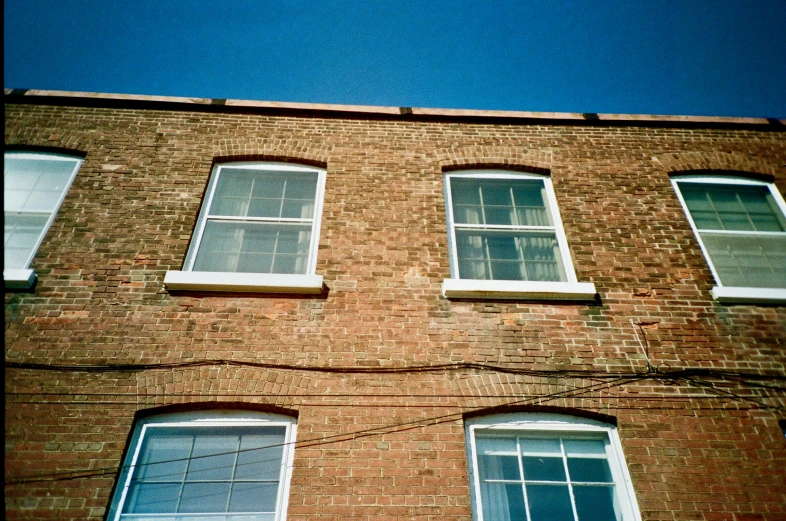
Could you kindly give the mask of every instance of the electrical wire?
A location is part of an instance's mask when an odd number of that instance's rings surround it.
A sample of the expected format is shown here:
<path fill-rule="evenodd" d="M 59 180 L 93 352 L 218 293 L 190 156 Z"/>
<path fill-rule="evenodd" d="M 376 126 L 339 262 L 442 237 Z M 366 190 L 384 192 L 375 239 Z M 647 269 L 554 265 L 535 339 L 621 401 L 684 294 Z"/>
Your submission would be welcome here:
<path fill-rule="evenodd" d="M 62 365 L 12 362 L 6 361 L 6 367 L 15 369 L 72 372 L 101 372 L 132 371 L 200 367 L 211 365 L 231 365 L 270 369 L 280 369 L 334 373 L 383 374 L 404 373 L 439 372 L 462 370 L 481 370 L 528 376 L 596 379 L 592 384 L 548 394 L 528 396 L 497 405 L 491 408 L 538 404 L 561 398 L 574 398 L 593 391 L 597 392 L 648 379 L 663 380 L 674 382 L 684 381 L 726 398 L 744 401 L 766 409 L 780 409 L 769 404 L 719 388 L 712 383 L 700 380 L 707 378 L 781 392 L 784 387 L 759 384 L 759 381 L 786 381 L 786 376 L 782 375 L 737 372 L 698 368 L 689 368 L 665 371 L 652 369 L 645 373 L 617 373 L 596 371 L 546 370 L 522 370 L 484 364 L 464 363 L 383 368 L 299 366 L 222 360 L 204 360 L 200 361 L 155 364 L 136 364 Z M 388 434 L 458 420 L 465 414 L 487 410 L 489 406 L 485 405 L 439 416 L 388 425 L 295 442 L 297 447 L 302 448 L 353 440 L 364 437 Z M 118 468 L 88 469 L 6 479 L 7 486 L 25 483 L 79 479 L 104 476 L 116 473 Z M 482 398 L 512 398 L 516 395 L 491 396 L 456 395 L 452 396 L 465 399 Z M 66 395 L 71 393 L 14 393 L 9 395 L 39 395 L 43 396 Z M 386 395 L 364 395 L 353 394 L 342 396 L 382 398 Z M 295 400 L 299 395 L 281 395 Z M 446 395 L 432 395 L 441 398 Z"/>
<path fill-rule="evenodd" d="M 476 413 L 484 410 L 516 406 L 537 404 L 542 405 L 543 401 L 549 402 L 561 398 L 575 398 L 593 390 L 598 391 L 605 390 L 623 385 L 629 382 L 629 378 L 621 378 L 616 382 L 602 382 L 570 390 L 535 396 L 498 405 L 492 407 L 486 406 L 477 407 L 442 415 L 364 429 L 348 433 L 341 433 L 333 435 L 269 446 L 264 448 L 271 448 L 295 444 L 295 448 L 301 449 L 354 440 L 366 437 L 404 432 L 418 428 L 452 422 L 461 419 L 466 413 Z M 25 476 L 7 478 L 4 485 L 9 486 L 39 482 L 51 482 L 107 476 L 115 474 L 126 467 L 119 469 L 116 467 L 100 469 L 87 469 L 40 474 L 35 476 Z M 263 448 L 254 448 L 200 456 L 196 458 L 216 457 L 222 455 L 255 450 L 259 450 Z M 170 460 L 153 462 L 157 464 L 168 463 L 195 458 L 179 458 Z M 135 465 L 141 466 L 146 464 Z"/>
<path fill-rule="evenodd" d="M 117 364 L 54 364 L 31 362 L 15 362 L 6 360 L 5 367 L 11 369 L 19 369 L 68 372 L 139 372 L 149 370 L 162 370 L 181 369 L 211 366 L 232 366 L 262 369 L 281 370 L 344 374 L 398 374 L 446 372 L 465 370 L 474 370 L 496 372 L 506 374 L 534 376 L 558 376 L 582 378 L 612 378 L 642 375 L 659 375 L 664 378 L 691 376 L 704 376 L 720 378 L 738 377 L 754 380 L 767 380 L 786 381 L 786 374 L 768 374 L 701 368 L 683 368 L 664 371 L 653 367 L 646 373 L 632 372 L 613 372 L 592 370 L 534 369 L 524 369 L 470 362 L 465 362 L 446 364 L 428 364 L 392 367 L 324 366 L 281 364 L 221 359 L 207 359 L 187 362 L 139 363 Z"/>

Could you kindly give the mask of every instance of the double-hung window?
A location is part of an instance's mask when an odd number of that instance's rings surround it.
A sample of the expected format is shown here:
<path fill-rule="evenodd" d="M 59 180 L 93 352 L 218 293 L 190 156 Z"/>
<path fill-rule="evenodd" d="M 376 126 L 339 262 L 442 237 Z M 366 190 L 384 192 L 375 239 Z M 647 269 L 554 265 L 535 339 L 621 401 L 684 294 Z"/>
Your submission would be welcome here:
<path fill-rule="evenodd" d="M 4 154 L 4 279 L 6 288 L 30 288 L 35 281 L 35 275 L 29 266 L 56 214 L 82 162 L 79 158 L 59 154 L 14 152 Z"/>
<path fill-rule="evenodd" d="M 280 521 L 285 519 L 295 432 L 295 421 L 284 416 L 242 411 L 218 411 L 211 413 L 179 413 L 154 417 L 138 422 L 111 506 L 109 521 L 147 520 L 152 521 Z"/>
<path fill-rule="evenodd" d="M 467 422 L 468 451 L 470 459 L 473 513 L 475 521 L 637 521 L 640 517 L 631 484 L 614 427 L 594 420 L 551 414 L 523 413 L 485 417 Z"/>
<path fill-rule="evenodd" d="M 718 285 L 713 290 L 713 295 L 717 300 L 733 302 L 786 302 L 786 204 L 772 183 L 737 177 L 705 176 L 679 176 L 671 179 Z"/>
<path fill-rule="evenodd" d="M 215 166 L 182 272 L 169 272 L 165 282 L 170 289 L 224 289 L 246 291 L 321 292 L 322 278 L 314 275 L 325 173 L 323 169 L 282 163 L 226 163 Z"/>
<path fill-rule="evenodd" d="M 443 283 L 443 292 L 450 297 L 496 296 L 502 298 L 542 298 L 595 299 L 594 285 L 577 283 L 550 178 L 544 175 L 493 170 L 475 170 L 446 174 L 445 180 L 452 278 Z"/>

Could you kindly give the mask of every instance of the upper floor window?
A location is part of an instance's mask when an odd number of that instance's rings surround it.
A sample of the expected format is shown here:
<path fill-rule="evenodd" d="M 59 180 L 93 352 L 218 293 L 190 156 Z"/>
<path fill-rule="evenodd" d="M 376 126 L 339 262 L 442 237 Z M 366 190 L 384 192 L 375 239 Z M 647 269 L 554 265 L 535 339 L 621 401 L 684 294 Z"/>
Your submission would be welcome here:
<path fill-rule="evenodd" d="M 315 167 L 278 163 L 220 163 L 215 166 L 184 265 L 183 272 L 170 272 L 165 280 L 168 286 L 175 289 L 211 289 L 211 283 L 200 272 L 209 273 L 208 279 L 221 282 L 217 285 L 247 291 L 272 286 L 272 290 L 290 289 L 299 292 L 297 286 L 307 278 L 301 277 L 292 283 L 277 284 L 282 280 L 261 275 L 313 276 L 315 271 L 320 219 L 326 171 Z M 321 278 L 313 277 L 307 281 L 308 292 L 321 291 Z M 220 274 L 255 274 L 255 277 L 222 275 Z M 264 281 L 255 285 L 254 280 Z"/>
<path fill-rule="evenodd" d="M 207 193 L 205 202 L 186 263 L 186 269 L 197 271 L 296 274 L 305 274 L 314 272 L 324 171 L 316 168 L 272 163 L 233 163 L 216 166 Z"/>
<path fill-rule="evenodd" d="M 56 214 L 58 209 L 82 162 L 79 158 L 57 154 L 43 153 L 9 152 L 4 155 L 4 276 L 7 286 L 19 277 L 26 279 L 33 276 L 31 271 L 27 269 Z"/>
<path fill-rule="evenodd" d="M 242 411 L 216 411 L 209 413 L 178 413 L 153 417 L 140 421 L 136 426 L 113 500 L 108 518 L 113 521 L 150 519 L 184 520 L 189 519 L 277 521 L 285 519 L 295 432 L 295 421 L 285 416 Z"/>
<path fill-rule="evenodd" d="M 568 416 L 551 414 L 524 413 L 507 415 L 497 415 L 468 421 L 467 426 L 473 496 L 473 513 L 476 521 L 524 520 L 535 521 L 632 521 L 640 519 L 629 477 L 614 427 L 601 422 Z"/>
<path fill-rule="evenodd" d="M 746 292 L 753 298 L 757 294 L 765 295 L 775 288 L 786 289 L 786 204 L 772 183 L 743 178 L 720 176 L 685 176 L 672 179 L 677 192 L 718 285 L 715 296 L 736 293 L 729 288 L 752 288 Z"/>
<path fill-rule="evenodd" d="M 494 170 L 474 170 L 447 174 L 445 178 L 452 278 L 460 280 L 511 281 L 534 283 L 577 283 L 550 178 L 542 175 Z M 593 286 L 591 296 L 595 294 Z"/>

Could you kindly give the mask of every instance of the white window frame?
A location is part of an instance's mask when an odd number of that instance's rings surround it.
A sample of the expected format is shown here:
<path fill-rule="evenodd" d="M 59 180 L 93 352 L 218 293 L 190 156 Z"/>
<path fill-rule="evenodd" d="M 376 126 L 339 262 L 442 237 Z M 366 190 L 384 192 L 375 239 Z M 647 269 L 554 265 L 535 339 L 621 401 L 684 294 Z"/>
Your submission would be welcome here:
<path fill-rule="evenodd" d="M 443 176 L 444 194 L 447 218 L 449 252 L 451 277 L 443 281 L 442 292 L 446 298 L 471 298 L 539 300 L 555 300 L 594 301 L 597 292 L 593 283 L 580 283 L 577 279 L 551 180 L 548 175 L 493 169 L 450 171 Z M 458 257 L 451 190 L 451 180 L 458 178 L 493 179 L 517 179 L 538 180 L 543 182 L 553 226 L 494 226 L 495 228 L 526 229 L 541 229 L 555 232 L 556 237 L 565 274 L 567 281 L 527 281 L 459 279 Z"/>
<path fill-rule="evenodd" d="M 726 286 L 722 283 L 691 214 L 679 187 L 679 183 L 712 184 L 723 184 L 733 186 L 752 186 L 767 187 L 782 214 L 786 217 L 786 203 L 773 183 L 743 177 L 724 175 L 675 175 L 671 177 L 671 182 L 697 241 L 717 284 L 711 291 L 713 299 L 726 303 L 737 303 L 786 304 L 786 288 L 773 288 Z M 782 233 L 784 232 L 740 232 L 741 235 L 750 234 Z"/>
<path fill-rule="evenodd" d="M 5 152 L 4 158 L 70 162 L 74 164 L 69 178 L 65 185 L 55 206 L 28 256 L 23 268 L 12 268 L 3 270 L 5 289 L 30 289 L 34 284 L 37 277 L 34 271 L 29 266 L 36 254 L 44 238 L 56 216 L 65 197 L 75 177 L 83 162 L 83 158 L 60 153 L 36 152 L 29 152 L 20 151 L 16 152 Z M 44 213 L 42 212 L 14 212 L 18 213 Z"/>
<path fill-rule="evenodd" d="M 286 517 L 295 445 L 297 425 L 295 418 L 278 414 L 249 411 L 227 410 L 214 410 L 210 411 L 198 411 L 164 414 L 141 419 L 136 423 L 111 502 L 107 521 L 120 521 L 136 462 L 139 457 L 145 434 L 149 428 L 196 427 L 258 426 L 262 427 L 281 426 L 286 428 L 276 512 L 274 521 L 284 521 Z M 176 519 L 176 514 L 150 514 L 146 517 L 153 519 L 160 517 Z M 190 513 L 189 518 L 199 516 Z"/>
<path fill-rule="evenodd" d="M 550 413 L 512 413 L 491 415 L 465 420 L 465 432 L 466 436 L 473 521 L 495 521 L 484 519 L 480 492 L 481 488 L 475 437 L 477 432 L 498 432 L 517 436 L 524 435 L 581 437 L 596 438 L 604 437 L 609 441 L 606 445 L 606 455 L 616 490 L 623 521 L 642 521 L 629 472 L 624 459 L 622 447 L 615 427 L 603 422 L 586 418 Z"/>
<path fill-rule="evenodd" d="M 323 277 L 315 274 L 325 186 L 326 171 L 322 168 L 290 163 L 257 161 L 259 162 L 225 162 L 216 164 L 213 169 L 201 209 L 182 271 L 169 270 L 165 275 L 164 284 L 170 290 L 217 291 L 315 294 L 322 293 Z M 193 267 L 208 218 L 208 214 L 222 168 L 276 171 L 317 174 L 317 181 L 313 217 L 309 219 L 269 219 L 270 222 L 296 221 L 305 223 L 311 222 L 311 236 L 306 274 L 247 273 L 194 271 Z M 253 220 L 266 221 L 266 218 L 243 218 L 243 220 Z"/>

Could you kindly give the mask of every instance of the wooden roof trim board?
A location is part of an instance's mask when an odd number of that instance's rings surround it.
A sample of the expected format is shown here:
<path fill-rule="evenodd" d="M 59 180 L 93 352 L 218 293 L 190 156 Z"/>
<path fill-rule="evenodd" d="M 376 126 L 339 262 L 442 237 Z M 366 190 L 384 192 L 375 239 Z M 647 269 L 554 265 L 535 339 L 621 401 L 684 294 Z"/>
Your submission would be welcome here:
<path fill-rule="evenodd" d="M 475 119 L 492 120 L 497 119 L 509 121 L 522 120 L 536 120 L 583 121 L 616 123 L 661 124 L 665 123 L 678 124 L 768 125 L 786 126 L 786 119 L 743 117 L 691 116 L 671 115 L 623 114 L 541 112 L 428 108 L 305 103 L 161 96 L 27 89 L 4 88 L 6 103 L 45 102 L 47 98 L 60 100 L 60 104 L 69 99 L 89 101 L 98 102 L 102 101 L 111 102 L 113 106 L 126 103 L 130 106 L 139 103 L 147 105 L 160 103 L 170 108 L 175 106 L 183 110 L 211 107 L 218 110 L 225 106 L 234 109 L 263 110 L 267 109 L 291 112 L 310 112 L 348 114 L 371 117 L 431 117 L 443 119 Z"/>

